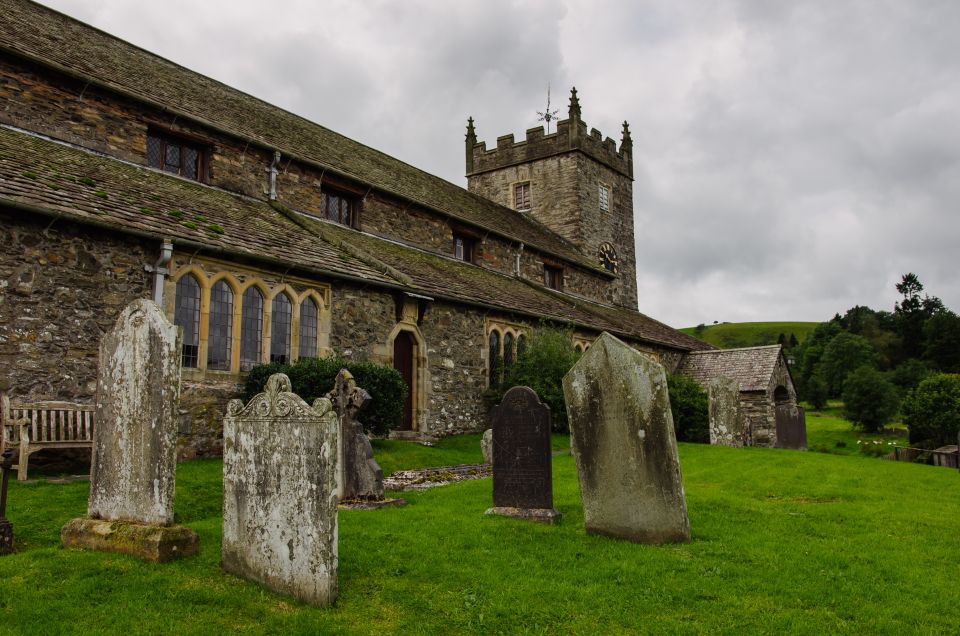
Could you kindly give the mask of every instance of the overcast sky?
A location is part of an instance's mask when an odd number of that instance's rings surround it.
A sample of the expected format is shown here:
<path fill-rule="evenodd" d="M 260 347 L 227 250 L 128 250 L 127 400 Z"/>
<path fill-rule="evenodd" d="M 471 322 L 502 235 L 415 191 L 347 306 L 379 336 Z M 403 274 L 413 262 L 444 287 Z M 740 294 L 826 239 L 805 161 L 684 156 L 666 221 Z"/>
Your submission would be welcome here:
<path fill-rule="evenodd" d="M 823 320 L 856 304 L 892 310 L 900 275 L 915 271 L 929 292 L 960 312 L 960 3 L 956 0 L 820 0 L 606 0 L 453 2 L 420 0 L 319 2 L 315 0 L 221 1 L 46 0 L 45 4 L 465 187 L 463 137 L 467 115 L 475 118 L 479 138 L 494 146 L 497 136 L 536 126 L 550 83 L 555 107 L 565 116 L 570 86 L 577 86 L 585 122 L 619 141 L 622 120 L 629 120 L 634 141 L 636 230 L 640 310 L 678 328 L 716 321 Z"/>

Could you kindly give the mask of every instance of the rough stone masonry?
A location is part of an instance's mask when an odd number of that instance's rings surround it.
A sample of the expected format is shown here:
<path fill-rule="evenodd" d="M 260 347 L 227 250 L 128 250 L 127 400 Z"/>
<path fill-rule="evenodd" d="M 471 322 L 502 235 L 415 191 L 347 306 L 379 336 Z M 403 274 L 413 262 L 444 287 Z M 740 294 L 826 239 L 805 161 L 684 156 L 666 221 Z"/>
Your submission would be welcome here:
<path fill-rule="evenodd" d="M 74 519 L 63 528 L 61 534 L 64 545 L 125 552 L 158 561 L 196 553 L 198 547 L 197 535 L 187 528 L 168 528 L 173 523 L 176 461 L 176 421 L 180 395 L 181 343 L 179 329 L 170 323 L 152 301 L 140 299 L 132 302 L 122 311 L 113 330 L 104 335 L 100 345 L 96 408 L 87 519 Z"/>
<path fill-rule="evenodd" d="M 224 423 L 224 491 L 222 565 L 224 570 L 258 582 L 277 592 L 290 595 L 317 606 L 328 606 L 336 601 L 338 590 L 338 550 L 337 487 L 339 420 L 329 399 L 320 397 L 311 407 L 292 391 L 289 378 L 281 373 L 269 377 L 265 392 L 256 395 L 245 407 L 240 399 L 230 401 Z"/>
<path fill-rule="evenodd" d="M 690 541 L 690 530 L 664 368 L 604 331 L 563 379 L 564 395 L 570 419 L 571 444 L 577 467 L 587 532 L 653 544 Z"/>

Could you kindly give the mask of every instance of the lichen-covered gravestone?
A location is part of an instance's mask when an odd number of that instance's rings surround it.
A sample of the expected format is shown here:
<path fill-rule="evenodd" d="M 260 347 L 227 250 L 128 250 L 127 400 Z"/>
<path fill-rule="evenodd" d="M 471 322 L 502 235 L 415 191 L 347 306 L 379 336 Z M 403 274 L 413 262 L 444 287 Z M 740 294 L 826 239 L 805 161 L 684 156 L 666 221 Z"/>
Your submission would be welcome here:
<path fill-rule="evenodd" d="M 506 392 L 501 403 L 491 410 L 493 437 L 493 506 L 486 513 L 522 518 L 552 524 L 560 519 L 560 513 L 553 508 L 552 487 L 551 419 L 549 406 L 542 403 L 536 393 L 528 387 L 513 387 Z"/>
<path fill-rule="evenodd" d="M 371 400 L 370 394 L 365 390 L 357 386 L 352 374 L 343 368 L 336 377 L 334 389 L 328 395 L 340 420 L 340 464 L 338 488 L 341 501 L 361 501 L 378 502 L 384 500 L 383 471 L 374 458 L 372 447 L 362 425 L 357 419 L 357 415 Z"/>
<path fill-rule="evenodd" d="M 576 461 L 587 532 L 647 543 L 686 542 L 691 537 L 664 368 L 604 331 L 564 378 L 563 389 L 570 422 L 572 452 Z"/>
<path fill-rule="evenodd" d="M 73 520 L 63 527 L 60 535 L 65 546 L 124 552 L 155 561 L 164 561 L 197 553 L 199 537 L 189 528 L 173 526 L 176 459 L 176 426 L 180 395 L 181 341 L 179 329 L 167 321 L 155 303 L 141 299 L 133 302 L 122 311 L 113 330 L 104 336 L 100 345 L 95 421 L 87 518 Z"/>
<path fill-rule="evenodd" d="M 317 606 L 329 606 L 336 600 L 338 587 L 338 559 L 337 486 L 339 419 L 328 398 L 319 398 L 310 406 L 293 392 L 287 375 L 275 374 L 269 378 L 265 392 L 254 396 L 246 406 L 239 400 L 230 401 L 224 423 L 224 490 L 222 567 L 227 571 L 263 584 L 275 591 L 290 595 Z"/>
<path fill-rule="evenodd" d="M 744 446 L 743 425 L 740 415 L 739 400 L 739 385 L 737 381 L 725 376 L 720 376 L 713 379 L 708 385 L 708 403 L 710 444 L 740 447 Z"/>
<path fill-rule="evenodd" d="M 481 440 L 481 450 L 484 464 L 493 464 L 493 428 L 490 429 L 486 429 L 483 434 Z"/>

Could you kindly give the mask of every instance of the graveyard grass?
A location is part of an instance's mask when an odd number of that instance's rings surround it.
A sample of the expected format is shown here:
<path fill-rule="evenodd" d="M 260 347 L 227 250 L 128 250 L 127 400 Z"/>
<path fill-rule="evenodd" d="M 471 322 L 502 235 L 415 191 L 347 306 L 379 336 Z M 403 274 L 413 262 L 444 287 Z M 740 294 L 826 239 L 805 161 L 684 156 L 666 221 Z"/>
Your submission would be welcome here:
<path fill-rule="evenodd" d="M 59 526 L 85 512 L 88 483 L 11 483 L 9 516 L 15 525 L 18 553 L 0 558 L 2 632 L 35 634 L 226 633 L 622 633 L 626 632 L 907 633 L 955 632 L 960 601 L 960 475 L 958 471 L 854 456 L 767 449 L 740 449 L 680 444 L 680 453 L 693 539 L 688 545 L 644 546 L 585 534 L 573 457 L 554 457 L 555 506 L 565 515 L 560 526 L 551 527 L 482 514 L 492 501 L 489 478 L 403 495 L 410 503 L 403 509 L 340 512 L 340 597 L 334 609 L 317 610 L 225 573 L 219 569 L 222 489 L 220 460 L 191 461 L 178 467 L 176 519 L 201 534 L 201 555 L 169 564 L 149 564 L 124 555 L 61 549 Z M 428 448 L 398 443 L 377 446 L 383 465 L 425 462 L 435 465 L 454 455 L 479 462 L 478 435 Z"/>

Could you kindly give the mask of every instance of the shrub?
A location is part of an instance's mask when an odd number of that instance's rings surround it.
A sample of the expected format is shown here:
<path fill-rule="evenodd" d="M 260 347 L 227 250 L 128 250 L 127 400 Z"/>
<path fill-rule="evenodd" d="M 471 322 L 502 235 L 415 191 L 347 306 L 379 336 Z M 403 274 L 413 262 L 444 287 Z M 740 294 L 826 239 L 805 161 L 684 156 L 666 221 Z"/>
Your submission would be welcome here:
<path fill-rule="evenodd" d="M 877 432 L 896 415 L 899 405 L 898 391 L 894 385 L 888 381 L 882 373 L 869 366 L 861 366 L 848 374 L 843 386 L 844 416 L 865 432 Z"/>
<path fill-rule="evenodd" d="M 500 386 L 491 390 L 490 398 L 496 403 L 500 402 L 504 393 L 510 388 L 516 386 L 528 386 L 537 393 L 541 401 L 551 407 L 552 427 L 555 432 L 569 432 L 569 424 L 563 392 L 562 379 L 582 355 L 574 350 L 571 331 L 542 325 L 526 338 L 525 351 L 504 372 L 504 379 Z"/>
<path fill-rule="evenodd" d="M 372 399 L 359 417 L 368 435 L 383 436 L 402 423 L 403 409 L 408 389 L 399 372 L 391 367 L 367 362 L 357 362 L 337 356 L 301 359 L 293 364 L 271 363 L 257 366 L 251 369 L 246 377 L 244 399 L 248 400 L 263 390 L 270 375 L 283 372 L 290 378 L 293 391 L 310 404 L 333 389 L 337 373 L 344 368 L 352 373 L 358 385 L 370 393 Z"/>
<path fill-rule="evenodd" d="M 708 399 L 706 391 L 694 380 L 688 377 L 668 374 L 667 379 L 671 409 L 677 440 L 688 442 L 709 443 L 709 422 Z"/>
<path fill-rule="evenodd" d="M 918 447 L 932 449 L 942 446 L 957 443 L 958 428 L 960 428 L 960 374 L 936 374 L 922 381 L 916 389 L 909 392 L 903 406 L 904 423 L 908 426 L 910 445 Z"/>

